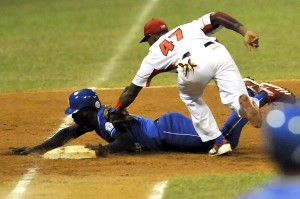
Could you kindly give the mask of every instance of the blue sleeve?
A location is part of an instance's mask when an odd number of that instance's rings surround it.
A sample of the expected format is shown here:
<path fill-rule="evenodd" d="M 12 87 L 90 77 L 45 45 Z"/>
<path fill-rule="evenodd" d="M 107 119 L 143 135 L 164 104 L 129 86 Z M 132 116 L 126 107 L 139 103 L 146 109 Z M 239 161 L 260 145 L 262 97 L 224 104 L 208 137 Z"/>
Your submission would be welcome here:
<path fill-rule="evenodd" d="M 132 134 L 141 146 L 143 151 L 156 151 L 160 150 L 161 146 L 162 145 L 160 136 L 159 136 L 157 128 L 153 120 L 137 116 L 134 116 L 134 117 L 130 124 L 132 130 Z"/>
<path fill-rule="evenodd" d="M 96 133 L 102 138 L 109 143 L 115 140 L 117 135 L 117 132 L 112 123 L 108 122 L 104 116 L 104 110 L 105 106 L 103 104 L 98 111 L 97 120 L 98 125 L 98 129 L 96 129 Z"/>

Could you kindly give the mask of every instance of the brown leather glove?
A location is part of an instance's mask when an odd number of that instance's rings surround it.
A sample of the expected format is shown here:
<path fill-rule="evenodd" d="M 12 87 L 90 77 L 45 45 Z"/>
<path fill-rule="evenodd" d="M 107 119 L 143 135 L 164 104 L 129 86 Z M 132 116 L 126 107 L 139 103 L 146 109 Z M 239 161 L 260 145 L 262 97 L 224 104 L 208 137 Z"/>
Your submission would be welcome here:
<path fill-rule="evenodd" d="M 249 30 L 245 33 L 244 38 L 244 43 L 248 49 L 253 50 L 258 48 L 259 46 L 259 39 L 258 35 L 257 35 L 253 32 Z"/>
<path fill-rule="evenodd" d="M 113 123 L 113 124 L 121 122 L 131 121 L 133 118 L 133 116 L 129 114 L 129 113 L 125 108 L 121 113 L 117 113 L 115 108 L 114 108 L 110 106 L 106 106 L 104 110 L 104 115 L 107 121 Z"/>

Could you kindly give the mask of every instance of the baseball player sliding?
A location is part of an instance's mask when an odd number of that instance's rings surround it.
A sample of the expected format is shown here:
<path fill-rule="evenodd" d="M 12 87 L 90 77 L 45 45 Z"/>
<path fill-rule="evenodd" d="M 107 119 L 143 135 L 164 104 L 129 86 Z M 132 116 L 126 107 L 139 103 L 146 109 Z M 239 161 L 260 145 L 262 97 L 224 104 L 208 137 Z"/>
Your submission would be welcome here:
<path fill-rule="evenodd" d="M 33 147 L 23 147 L 11 148 L 15 154 L 27 155 L 33 152 L 42 152 L 59 147 L 76 138 L 89 132 L 94 131 L 109 144 L 104 146 L 87 144 L 87 147 L 95 150 L 98 156 L 105 156 L 110 153 L 115 153 L 125 151 L 171 151 L 194 152 L 199 152 L 210 149 L 214 145 L 214 141 L 203 142 L 196 131 L 190 118 L 178 113 L 169 113 L 163 115 L 154 121 L 150 119 L 138 116 L 132 116 L 125 112 L 124 115 L 128 120 L 124 122 L 118 122 L 124 125 L 119 125 L 119 129 L 114 128 L 113 124 L 108 121 L 107 114 L 109 107 L 102 104 L 96 92 L 90 89 L 81 89 L 70 94 L 69 99 L 69 106 L 65 111 L 66 114 L 72 114 L 75 124 L 60 130 L 52 137 L 41 144 Z M 259 84 L 248 78 L 244 78 L 245 84 L 248 89 L 249 94 L 259 100 L 261 106 L 279 99 L 287 99 L 291 101 L 296 99 L 290 92 L 286 90 L 271 84 Z M 233 148 L 237 147 L 242 129 L 248 120 L 240 118 L 234 111 L 227 120 L 221 130 L 222 134 L 225 136 Z"/>
<path fill-rule="evenodd" d="M 223 12 L 211 12 L 192 22 L 176 27 L 169 31 L 166 23 L 159 19 L 152 19 L 145 24 L 144 29 L 144 37 L 140 42 L 147 42 L 150 46 L 149 52 L 142 62 L 140 68 L 129 87 L 122 93 L 115 107 L 109 111 L 111 120 L 117 119 L 122 111 L 133 102 L 142 88 L 150 86 L 151 79 L 156 75 L 162 72 L 178 72 L 178 86 L 180 93 L 180 97 L 187 107 L 191 115 L 194 127 L 203 142 L 214 141 L 214 145 L 208 154 L 211 156 L 226 154 L 232 150 L 230 143 L 225 138 L 219 128 L 209 108 L 203 100 L 202 97 L 204 90 L 210 81 L 214 80 L 219 90 L 222 103 L 235 110 L 240 117 L 247 118 L 252 125 L 256 127 L 260 127 L 262 122 L 262 117 L 258 108 L 260 102 L 249 97 L 238 68 L 226 48 L 221 44 L 216 41 L 215 37 L 209 37 L 223 27 L 227 28 L 241 34 L 244 38 L 244 42 L 249 49 L 257 49 L 259 39 L 257 35 L 248 29 L 233 17 Z"/>

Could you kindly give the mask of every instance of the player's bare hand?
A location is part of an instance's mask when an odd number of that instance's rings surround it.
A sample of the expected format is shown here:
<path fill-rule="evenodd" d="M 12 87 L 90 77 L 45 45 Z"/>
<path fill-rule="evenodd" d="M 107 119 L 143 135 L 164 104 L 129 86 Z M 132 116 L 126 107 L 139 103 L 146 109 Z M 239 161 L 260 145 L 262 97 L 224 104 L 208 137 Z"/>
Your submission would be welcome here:
<path fill-rule="evenodd" d="M 259 36 L 253 32 L 249 30 L 245 33 L 244 38 L 244 43 L 249 50 L 254 50 L 258 48 L 259 46 Z"/>
<path fill-rule="evenodd" d="M 95 151 L 97 155 L 98 156 L 103 157 L 107 157 L 109 152 L 108 148 L 100 144 L 98 145 L 94 145 L 87 143 L 85 146 L 85 147 Z"/>
<path fill-rule="evenodd" d="M 9 149 L 14 153 L 12 154 L 21 155 L 27 155 L 33 151 L 33 149 L 28 147 L 10 147 Z"/>

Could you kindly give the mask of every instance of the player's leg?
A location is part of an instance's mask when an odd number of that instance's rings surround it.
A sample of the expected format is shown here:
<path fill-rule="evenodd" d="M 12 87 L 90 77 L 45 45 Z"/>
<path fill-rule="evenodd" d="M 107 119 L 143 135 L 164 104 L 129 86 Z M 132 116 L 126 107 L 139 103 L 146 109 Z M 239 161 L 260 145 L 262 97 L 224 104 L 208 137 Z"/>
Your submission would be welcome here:
<path fill-rule="evenodd" d="M 268 82 L 257 83 L 253 78 L 247 77 L 248 78 L 244 78 L 243 80 L 248 91 L 248 93 L 250 92 L 254 95 L 259 93 L 263 91 L 267 93 L 267 99 L 269 104 L 273 102 L 281 102 L 290 103 L 292 104 L 296 102 L 296 96 L 290 91 L 282 87 L 272 84 Z"/>
<path fill-rule="evenodd" d="M 204 142 L 206 142 L 214 140 L 215 143 L 213 147 L 209 152 L 209 156 L 213 156 L 225 154 L 231 151 L 232 151 L 231 147 L 229 143 L 225 138 L 219 129 L 215 120 L 211 112 L 211 111 L 204 101 L 200 98 L 194 99 L 188 99 L 184 98 L 186 99 L 182 99 L 188 108 L 191 115 L 193 126 L 200 137 Z"/>
<path fill-rule="evenodd" d="M 230 143 L 233 149 L 236 148 L 239 142 L 240 137 L 242 130 L 243 127 L 247 124 L 248 120 L 247 118 L 243 118 L 239 117 L 235 110 L 234 110 L 225 122 L 221 129 L 221 131 L 226 138 Z M 261 107 L 268 103 L 267 102 L 268 97 L 267 93 L 263 91 L 254 95 L 254 93 L 250 90 L 248 90 L 249 95 L 259 100 L 260 107 Z"/>
<path fill-rule="evenodd" d="M 228 142 L 222 134 L 213 116 L 211 111 L 207 105 L 201 97 L 206 86 L 211 81 L 214 76 L 214 71 L 212 67 L 212 63 L 215 58 L 210 52 L 206 51 L 200 56 L 191 58 L 193 63 L 196 63 L 197 67 L 194 67 L 194 72 L 191 72 L 185 77 L 179 67 L 178 72 L 178 86 L 180 93 L 180 97 L 187 107 L 191 115 L 192 120 L 194 127 L 198 134 L 204 142 L 214 140 L 215 142 L 214 146 L 209 152 L 209 156 L 221 155 L 230 152 L 231 150 L 230 144 Z"/>
<path fill-rule="evenodd" d="M 256 127 L 260 127 L 262 123 L 262 116 L 258 108 L 260 103 L 254 98 L 249 97 L 243 81 L 239 71 L 234 61 L 226 49 L 227 48 L 221 48 L 215 53 L 218 58 L 215 60 L 214 69 L 216 70 L 214 79 L 219 89 L 221 99 L 222 103 L 235 110 L 236 110 L 239 115 L 244 118 L 248 118 L 249 122 Z"/>
<path fill-rule="evenodd" d="M 259 102 L 260 108 L 266 104 L 269 104 L 275 101 L 283 101 L 287 103 L 294 103 L 296 99 L 294 94 L 288 90 L 273 84 L 268 83 L 264 83 L 264 82 L 260 84 L 255 81 L 249 77 L 243 79 L 248 92 L 249 96 L 256 98 Z M 239 117 L 236 112 L 232 112 L 231 114 L 225 122 L 221 130 L 223 134 L 226 138 L 231 144 L 232 148 L 236 148 L 239 142 L 239 140 L 242 129 L 248 121 L 248 119 Z"/>
<path fill-rule="evenodd" d="M 206 151 L 212 148 L 214 144 L 214 141 L 203 142 L 196 131 L 193 124 L 191 119 L 182 114 L 175 112 L 171 112 L 173 113 L 168 113 L 163 115 L 155 121 L 157 128 L 163 143 L 164 143 L 165 150 L 173 151 L 192 152 L 199 152 Z"/>

